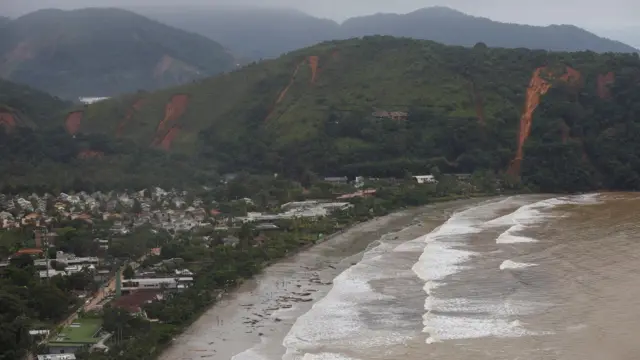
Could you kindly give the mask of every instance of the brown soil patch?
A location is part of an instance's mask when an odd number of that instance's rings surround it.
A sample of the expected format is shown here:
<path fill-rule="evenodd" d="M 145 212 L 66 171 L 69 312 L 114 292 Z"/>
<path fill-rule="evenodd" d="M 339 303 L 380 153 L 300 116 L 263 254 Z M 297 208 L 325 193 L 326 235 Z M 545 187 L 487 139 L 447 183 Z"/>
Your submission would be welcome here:
<path fill-rule="evenodd" d="M 173 58 L 165 54 L 157 64 L 154 70 L 154 77 L 157 78 L 162 76 L 165 72 L 169 70 L 174 62 Z"/>
<path fill-rule="evenodd" d="M 145 102 L 145 98 L 140 98 L 134 102 L 130 108 L 128 109 L 124 118 L 118 125 L 116 132 L 116 135 L 119 137 L 123 135 L 125 126 L 130 122 L 133 116 L 136 112 L 141 110 Z"/>
<path fill-rule="evenodd" d="M 319 58 L 318 56 L 309 56 L 308 60 L 311 68 L 312 74 L 311 80 L 311 84 L 315 83 L 317 75 L 318 70 Z"/>
<path fill-rule="evenodd" d="M 88 150 L 84 150 L 79 153 L 77 157 L 80 159 L 87 159 L 100 158 L 104 157 L 104 153 L 99 151 Z"/>
<path fill-rule="evenodd" d="M 7 133 L 9 133 L 13 131 L 17 125 L 17 123 L 15 118 L 12 113 L 6 112 L 0 112 L 0 127 L 3 127 Z"/>
<path fill-rule="evenodd" d="M 485 117 L 484 113 L 483 100 L 482 96 L 478 90 L 474 81 L 470 79 L 470 85 L 473 99 L 476 113 L 478 120 L 481 125 L 485 125 Z"/>
<path fill-rule="evenodd" d="M 543 95 L 547 93 L 552 86 L 552 83 L 548 79 L 552 80 L 556 78 L 564 82 L 575 85 L 579 83 L 581 79 L 581 74 L 576 70 L 566 66 L 565 73 L 558 77 L 551 73 L 547 67 L 539 67 L 533 73 L 529 85 L 527 89 L 524 110 L 520 120 L 520 130 L 518 140 L 518 147 L 516 155 L 512 161 L 508 170 L 511 175 L 519 175 L 520 171 L 521 162 L 523 158 L 523 147 L 530 134 L 533 114 L 535 110 L 538 106 Z"/>
<path fill-rule="evenodd" d="M 72 135 L 74 135 L 78 133 L 80 129 L 81 124 L 83 117 L 83 111 L 76 111 L 69 113 L 65 121 L 65 127 L 68 133 Z"/>
<path fill-rule="evenodd" d="M 177 126 L 170 129 L 161 141 L 159 145 L 161 147 L 166 150 L 170 150 L 173 141 L 178 134 L 180 129 Z"/>
<path fill-rule="evenodd" d="M 607 99 L 611 98 L 611 92 L 609 86 L 615 82 L 615 75 L 613 72 L 609 72 L 605 74 L 599 74 L 597 78 L 597 90 L 598 96 L 602 99 Z"/>
<path fill-rule="evenodd" d="M 163 119 L 158 125 L 153 143 L 156 146 L 160 145 L 164 140 L 172 131 L 174 127 L 173 123 L 181 117 L 184 113 L 186 111 L 189 99 L 186 94 L 175 94 L 167 104 L 165 108 L 165 115 Z M 170 138 L 169 145 L 177 133 L 174 133 Z"/>

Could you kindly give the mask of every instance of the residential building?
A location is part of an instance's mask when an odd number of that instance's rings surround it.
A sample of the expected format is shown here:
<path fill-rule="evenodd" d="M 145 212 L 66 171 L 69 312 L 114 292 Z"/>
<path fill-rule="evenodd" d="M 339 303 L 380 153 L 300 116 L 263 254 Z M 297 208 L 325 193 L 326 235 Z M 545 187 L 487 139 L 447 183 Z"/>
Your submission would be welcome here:
<path fill-rule="evenodd" d="M 413 177 L 417 182 L 418 184 L 433 183 L 437 183 L 437 181 L 433 175 L 418 175 Z"/>
<path fill-rule="evenodd" d="M 345 177 L 325 177 L 324 180 L 326 182 L 337 184 L 346 184 L 348 183 L 348 179 L 345 175 Z"/>
<path fill-rule="evenodd" d="M 193 283 L 193 277 L 178 277 L 174 278 L 139 278 L 127 280 L 122 283 L 122 293 L 128 293 L 138 290 L 167 289 L 168 290 L 181 290 Z"/>
<path fill-rule="evenodd" d="M 76 358 L 75 354 L 46 354 L 44 355 L 37 355 L 37 359 L 40 360 L 75 360 Z"/>

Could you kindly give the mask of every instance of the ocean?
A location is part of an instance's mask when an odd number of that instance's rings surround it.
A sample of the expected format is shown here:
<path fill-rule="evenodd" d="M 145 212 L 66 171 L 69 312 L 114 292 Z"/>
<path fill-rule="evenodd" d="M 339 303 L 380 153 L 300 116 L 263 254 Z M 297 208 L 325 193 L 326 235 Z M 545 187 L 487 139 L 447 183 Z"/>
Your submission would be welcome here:
<path fill-rule="evenodd" d="M 533 360 L 611 360 L 640 358 L 640 342 L 635 339 L 640 330 L 640 246 L 639 224 L 640 194 L 604 193 L 572 196 L 525 195 L 488 200 L 445 215 L 448 220 L 431 232 L 407 242 L 388 235 L 373 243 L 360 260 L 336 277 L 328 293 L 294 321 L 282 344 L 287 351 L 282 360 L 374 360 L 378 359 Z"/>

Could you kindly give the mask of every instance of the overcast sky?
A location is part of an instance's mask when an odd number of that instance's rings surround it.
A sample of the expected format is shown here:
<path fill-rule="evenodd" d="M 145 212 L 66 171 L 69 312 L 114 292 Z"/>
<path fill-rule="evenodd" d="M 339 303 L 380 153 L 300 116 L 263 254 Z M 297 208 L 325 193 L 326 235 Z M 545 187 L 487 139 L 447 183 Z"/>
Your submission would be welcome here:
<path fill-rule="evenodd" d="M 0 0 L 0 15 L 14 17 L 41 8 L 74 8 L 96 6 L 106 6 L 121 7 L 175 4 L 192 5 L 222 6 L 231 4 L 238 5 L 278 6 L 293 7 L 313 15 L 341 21 L 349 17 L 384 12 L 406 13 L 419 8 L 437 5 L 447 6 L 474 15 L 486 17 L 499 21 L 541 25 L 556 23 L 572 24 L 594 28 L 615 28 L 640 24 L 640 1 L 635 0 L 461 0 L 291 0 L 122 0 Z"/>

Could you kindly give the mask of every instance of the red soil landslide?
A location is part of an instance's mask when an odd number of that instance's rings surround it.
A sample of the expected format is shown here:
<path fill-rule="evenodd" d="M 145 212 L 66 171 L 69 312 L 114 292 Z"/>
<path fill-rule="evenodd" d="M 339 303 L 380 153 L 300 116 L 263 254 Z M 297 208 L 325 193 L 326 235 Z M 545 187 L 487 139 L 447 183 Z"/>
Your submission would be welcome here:
<path fill-rule="evenodd" d="M 308 60 L 311 68 L 312 74 L 311 80 L 311 84 L 315 83 L 315 82 L 317 75 L 319 61 L 319 57 L 317 56 L 309 56 Z"/>
<path fill-rule="evenodd" d="M 16 121 L 12 113 L 6 112 L 0 112 L 0 127 L 3 127 L 7 133 L 9 133 L 13 131 L 17 125 Z"/>
<path fill-rule="evenodd" d="M 475 84 L 472 80 L 470 83 L 472 92 L 475 109 L 478 120 L 481 125 L 485 125 L 485 120 L 483 104 L 483 99 L 480 93 L 479 93 Z"/>
<path fill-rule="evenodd" d="M 81 111 L 75 111 L 70 113 L 69 113 L 65 121 L 65 127 L 68 133 L 72 135 L 73 135 L 77 134 L 80 129 L 81 124 L 83 117 L 83 112 Z"/>
<path fill-rule="evenodd" d="M 171 146 L 172 143 L 175 138 L 179 132 L 179 127 L 175 127 L 169 130 L 169 131 L 160 142 L 160 147 L 161 147 L 165 150 L 170 150 Z"/>
<path fill-rule="evenodd" d="M 298 64 L 295 68 L 293 73 L 290 78 L 290 82 L 288 84 L 279 94 L 278 98 L 277 98 L 275 103 L 264 120 L 265 122 L 269 120 L 271 116 L 275 109 L 275 106 L 281 102 L 283 100 L 289 89 L 292 85 L 299 70 L 301 65 L 305 62 L 303 60 L 302 62 Z"/>
<path fill-rule="evenodd" d="M 77 157 L 80 159 L 84 159 L 101 158 L 104 156 L 104 153 L 102 152 L 90 150 L 84 150 L 80 152 Z"/>
<path fill-rule="evenodd" d="M 172 124 L 182 116 L 186 110 L 189 100 L 188 96 L 185 94 L 178 94 L 173 96 L 165 108 L 165 115 L 163 119 L 159 124 L 157 128 L 155 138 L 153 142 L 154 147 L 159 145 L 168 150 L 177 132 L 174 125 Z"/>
<path fill-rule="evenodd" d="M 119 123 L 116 131 L 116 135 L 119 137 L 123 135 L 124 133 L 124 128 L 131 120 L 135 112 L 139 111 L 141 110 L 143 105 L 144 105 L 145 99 L 137 99 L 132 105 L 127 111 L 127 112 L 124 119 Z"/>
<path fill-rule="evenodd" d="M 602 74 L 598 75 L 597 82 L 598 96 L 602 99 L 608 99 L 611 97 L 611 93 L 609 87 L 611 85 L 615 82 L 615 75 L 613 72 L 609 72 L 606 74 Z"/>
<path fill-rule="evenodd" d="M 548 92 L 552 85 L 546 78 L 553 80 L 554 76 L 547 67 L 540 67 L 535 70 L 532 75 L 526 94 L 526 98 L 524 110 L 520 120 L 520 128 L 517 152 L 515 157 L 511 163 L 508 172 L 512 175 L 519 175 L 520 171 L 521 162 L 523 158 L 523 147 L 530 134 L 533 114 L 540 102 L 542 96 Z M 566 66 L 565 73 L 558 78 L 561 81 L 574 85 L 580 82 L 581 76 L 578 71 Z"/>

